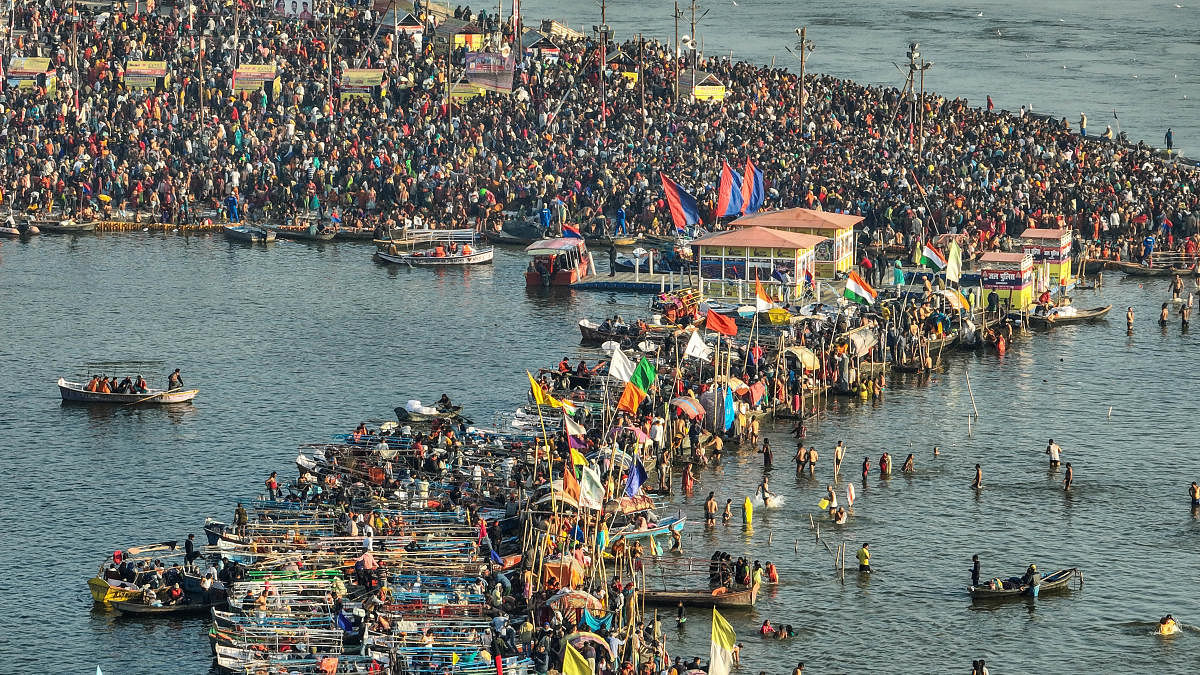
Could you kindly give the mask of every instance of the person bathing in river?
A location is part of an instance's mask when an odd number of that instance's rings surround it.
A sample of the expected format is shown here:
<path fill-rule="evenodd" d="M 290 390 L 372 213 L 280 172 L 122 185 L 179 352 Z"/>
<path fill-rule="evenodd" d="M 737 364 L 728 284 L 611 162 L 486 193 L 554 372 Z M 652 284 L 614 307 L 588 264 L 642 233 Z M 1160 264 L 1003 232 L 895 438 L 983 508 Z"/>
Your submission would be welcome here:
<path fill-rule="evenodd" d="M 771 502 L 776 495 L 769 490 L 769 481 L 768 477 L 764 476 L 756 492 L 756 496 L 761 500 L 764 506 L 771 506 Z"/>
<path fill-rule="evenodd" d="M 1167 325 L 1168 321 L 1169 312 L 1168 307 L 1168 303 L 1164 302 L 1162 305 L 1160 312 L 1159 325 L 1164 327 Z"/>
<path fill-rule="evenodd" d="M 1171 283 L 1172 299 L 1174 301 L 1179 301 L 1184 287 L 1181 277 L 1177 273 L 1174 277 Z"/>
<path fill-rule="evenodd" d="M 879 462 L 879 471 L 881 477 L 887 477 L 891 475 L 892 471 L 892 460 L 890 454 L 885 451 L 881 456 Z"/>
<path fill-rule="evenodd" d="M 982 489 L 982 472 L 980 464 L 975 464 L 975 476 L 973 480 L 972 487 L 977 490 Z"/>
<path fill-rule="evenodd" d="M 769 439 L 763 439 L 763 444 L 760 452 L 763 456 L 763 467 L 764 471 L 772 470 L 773 460 L 773 452 L 770 447 Z"/>
<path fill-rule="evenodd" d="M 902 466 L 902 473 L 910 473 L 914 472 L 914 456 L 911 452 L 907 457 L 905 461 Z"/>

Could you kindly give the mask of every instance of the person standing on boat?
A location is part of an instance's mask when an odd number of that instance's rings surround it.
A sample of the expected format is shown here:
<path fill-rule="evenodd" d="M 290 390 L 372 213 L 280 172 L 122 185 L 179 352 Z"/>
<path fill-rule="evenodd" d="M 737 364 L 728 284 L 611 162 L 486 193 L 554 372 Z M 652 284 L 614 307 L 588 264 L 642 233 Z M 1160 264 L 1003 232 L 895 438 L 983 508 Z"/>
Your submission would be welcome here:
<path fill-rule="evenodd" d="M 269 476 L 265 481 L 265 485 L 268 491 L 268 498 L 273 500 L 282 499 L 282 496 L 277 477 L 277 472 L 272 471 Z"/>
<path fill-rule="evenodd" d="M 180 388 L 184 385 L 180 369 L 176 368 L 171 374 L 168 379 L 168 390 Z"/>
<path fill-rule="evenodd" d="M 978 554 L 972 555 L 971 584 L 974 587 L 978 587 L 980 583 L 981 562 Z"/>
<path fill-rule="evenodd" d="M 238 503 L 235 512 L 234 522 L 237 535 L 244 537 L 246 534 L 248 523 L 248 514 L 242 503 Z"/>

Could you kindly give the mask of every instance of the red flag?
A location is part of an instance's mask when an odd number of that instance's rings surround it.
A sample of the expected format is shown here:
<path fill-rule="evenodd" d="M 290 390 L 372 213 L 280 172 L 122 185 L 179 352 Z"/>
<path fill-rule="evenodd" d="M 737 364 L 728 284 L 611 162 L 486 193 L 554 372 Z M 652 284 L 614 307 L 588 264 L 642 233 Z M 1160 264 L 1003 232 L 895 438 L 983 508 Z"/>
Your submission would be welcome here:
<path fill-rule="evenodd" d="M 729 336 L 735 336 L 738 331 L 735 321 L 730 318 L 717 313 L 710 309 L 707 313 L 705 321 L 706 327 L 721 334 Z"/>

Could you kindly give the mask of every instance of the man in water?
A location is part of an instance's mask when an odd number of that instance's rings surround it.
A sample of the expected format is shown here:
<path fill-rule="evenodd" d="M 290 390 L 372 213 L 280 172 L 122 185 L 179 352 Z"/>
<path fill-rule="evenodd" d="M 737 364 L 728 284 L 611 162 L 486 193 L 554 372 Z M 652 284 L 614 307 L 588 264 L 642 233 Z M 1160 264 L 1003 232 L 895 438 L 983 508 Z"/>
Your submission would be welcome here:
<path fill-rule="evenodd" d="M 1049 462 L 1051 469 L 1055 469 L 1059 466 L 1061 453 L 1062 451 L 1060 446 L 1053 441 L 1053 439 L 1049 439 L 1046 453 L 1050 458 Z"/>
<path fill-rule="evenodd" d="M 978 490 L 982 488 L 982 473 L 980 464 L 975 464 L 975 476 L 972 485 L 974 489 Z"/>
<path fill-rule="evenodd" d="M 1127 332 L 1132 333 L 1135 314 L 1131 306 L 1130 305 L 1127 309 L 1126 319 L 1127 317 Z"/>
<path fill-rule="evenodd" d="M 859 572 L 871 573 L 869 543 L 864 543 L 857 553 L 856 556 L 859 563 Z"/>
<path fill-rule="evenodd" d="M 1073 471 L 1072 466 L 1069 461 L 1066 466 L 1064 481 L 1064 490 L 1070 490 L 1073 482 Z"/>
<path fill-rule="evenodd" d="M 1189 494 L 1191 501 L 1191 507 L 1200 507 L 1200 486 L 1197 482 L 1193 481 L 1190 486 L 1189 490 Z"/>
<path fill-rule="evenodd" d="M 769 439 L 764 439 L 762 448 L 760 452 L 763 456 L 763 467 L 764 471 L 771 470 L 773 463 L 773 452 L 770 447 Z"/>
<path fill-rule="evenodd" d="M 845 452 L 845 448 L 843 442 L 839 441 L 834 451 L 834 474 L 837 475 L 840 471 L 840 467 L 844 458 Z"/>
<path fill-rule="evenodd" d="M 714 492 L 710 492 L 704 506 L 706 527 L 712 527 L 715 525 L 715 521 L 717 508 L 717 503 L 714 497 Z"/>

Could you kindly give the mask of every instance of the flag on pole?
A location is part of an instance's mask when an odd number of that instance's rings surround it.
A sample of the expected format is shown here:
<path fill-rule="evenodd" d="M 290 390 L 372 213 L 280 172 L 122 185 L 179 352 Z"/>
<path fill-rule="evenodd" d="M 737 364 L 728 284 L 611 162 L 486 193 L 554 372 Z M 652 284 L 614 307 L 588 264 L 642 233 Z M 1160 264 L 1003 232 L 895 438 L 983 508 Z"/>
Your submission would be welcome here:
<path fill-rule="evenodd" d="M 688 226 L 700 223 L 699 213 L 696 200 L 693 196 L 660 171 L 660 177 L 665 198 L 669 208 L 673 222 L 677 231 L 684 232 Z"/>
<path fill-rule="evenodd" d="M 577 226 L 569 224 L 562 224 L 562 233 L 564 238 L 575 238 L 582 239 L 584 238 Z"/>
<path fill-rule="evenodd" d="M 564 415 L 564 428 L 569 436 L 586 436 L 587 430 L 581 425 L 574 421 L 568 416 Z"/>
<path fill-rule="evenodd" d="M 869 305 L 874 303 L 877 294 L 875 290 L 854 271 L 849 271 L 845 289 L 843 295 L 847 298 L 855 302 Z"/>
<path fill-rule="evenodd" d="M 581 490 L 579 505 L 583 507 L 598 510 L 602 507 L 604 499 L 604 486 L 598 472 L 592 466 L 583 466 L 581 470 L 581 476 L 580 480 Z"/>
<path fill-rule="evenodd" d="M 920 264 L 925 266 L 934 268 L 937 272 L 946 268 L 947 264 L 946 257 L 941 254 L 936 248 L 929 243 L 924 243 L 920 260 Z"/>
<path fill-rule="evenodd" d="M 636 496 L 642 485 L 646 482 L 647 478 L 646 472 L 639 457 L 630 469 L 626 484 L 625 495 L 631 497 Z"/>
<path fill-rule="evenodd" d="M 693 331 L 684 350 L 684 356 L 698 359 L 703 361 L 707 361 L 711 358 L 712 348 L 708 347 L 700 337 L 698 331 Z"/>
<path fill-rule="evenodd" d="M 634 370 L 634 364 L 619 348 L 613 351 L 608 372 L 609 376 L 625 382 L 629 382 Z"/>
<path fill-rule="evenodd" d="M 730 318 L 717 313 L 709 309 L 706 315 L 705 322 L 706 328 L 727 336 L 735 336 L 738 331 L 735 321 Z"/>
<path fill-rule="evenodd" d="M 657 376 L 656 370 L 647 358 L 643 357 L 638 363 L 624 389 L 616 407 L 632 414 L 636 413 L 641 403 L 646 397 Z"/>
<path fill-rule="evenodd" d="M 736 644 L 736 635 L 731 625 L 719 613 L 714 606 L 712 620 L 710 658 L 708 670 L 708 675 L 730 675 L 733 661 L 733 650 Z"/>
<path fill-rule="evenodd" d="M 578 504 L 581 493 L 581 486 L 575 476 L 573 467 L 564 467 L 563 476 L 563 493 L 571 498 Z"/>
<path fill-rule="evenodd" d="M 763 173 L 754 166 L 751 160 L 747 159 L 744 175 L 742 181 L 742 195 L 745 214 L 753 214 L 761 208 L 765 198 L 765 190 Z"/>
<path fill-rule="evenodd" d="M 562 675 L 592 675 L 592 669 L 589 663 L 577 649 L 566 641 L 563 662 Z"/>
<path fill-rule="evenodd" d="M 724 430 L 727 431 L 731 428 L 736 417 L 732 388 L 728 386 L 725 387 L 724 412 Z"/>
<path fill-rule="evenodd" d="M 534 401 L 537 405 L 548 405 L 548 402 L 551 397 L 545 393 L 541 385 L 533 377 L 531 373 L 527 369 L 527 375 L 529 379 L 532 394 Z"/>
<path fill-rule="evenodd" d="M 718 200 L 715 212 L 717 217 L 736 216 L 742 213 L 744 205 L 742 194 L 743 177 L 732 171 L 727 162 L 723 162 L 722 170 L 718 188 Z"/>
<path fill-rule="evenodd" d="M 755 281 L 756 307 L 759 312 L 770 309 L 774 303 L 766 293 L 760 281 L 756 276 Z"/>
<path fill-rule="evenodd" d="M 951 240 L 949 248 L 947 265 L 945 271 L 947 281 L 958 282 L 961 277 L 961 250 L 956 241 Z"/>

